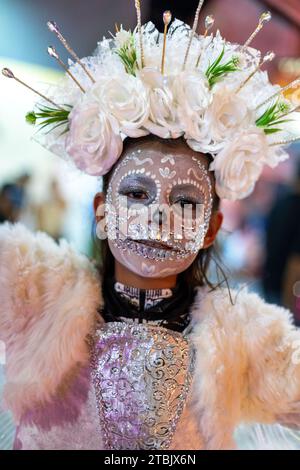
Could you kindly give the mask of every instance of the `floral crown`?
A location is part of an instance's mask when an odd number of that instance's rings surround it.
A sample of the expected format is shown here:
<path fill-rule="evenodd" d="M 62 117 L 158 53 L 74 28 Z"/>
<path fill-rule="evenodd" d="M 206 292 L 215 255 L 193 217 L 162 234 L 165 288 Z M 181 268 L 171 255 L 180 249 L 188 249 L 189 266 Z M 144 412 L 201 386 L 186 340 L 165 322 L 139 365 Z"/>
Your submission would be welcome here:
<path fill-rule="evenodd" d="M 205 30 L 203 35 L 196 34 L 203 0 L 199 2 L 192 28 L 178 20 L 172 21 L 171 12 L 167 11 L 163 13 L 164 33 L 160 34 L 151 22 L 141 26 L 140 1 L 135 0 L 137 15 L 137 26 L 133 32 L 116 27 L 116 35 L 99 42 L 93 56 L 80 59 L 68 43 L 54 22 L 48 22 L 48 26 L 72 56 L 67 67 L 54 48 L 49 46 L 48 52 L 67 72 L 58 85 L 49 89 L 46 96 L 35 90 L 14 75 L 12 71 L 6 68 L 1 71 L 7 78 L 12 78 L 38 94 L 40 98 L 35 110 L 26 114 L 26 119 L 30 124 L 39 125 L 39 132 L 34 136 L 50 151 L 73 162 L 81 170 L 90 175 L 105 175 L 122 154 L 123 140 L 127 137 L 135 138 L 151 134 L 164 138 L 177 138 L 182 136 L 193 150 L 211 154 L 213 158 L 209 168 L 215 172 L 217 194 L 222 198 L 234 200 L 244 198 L 252 192 L 265 164 L 274 167 L 288 157 L 283 147 L 300 138 L 300 106 L 284 97 L 284 91 L 300 86 L 300 78 L 282 88 L 270 83 L 267 72 L 261 70 L 264 64 L 274 58 L 275 53 L 269 52 L 263 58 L 259 51 L 249 46 L 256 35 L 271 18 L 271 13 L 262 13 L 256 28 L 243 46 L 227 42 L 218 31 L 215 35 L 209 33 L 215 19 L 210 15 L 205 18 Z"/>

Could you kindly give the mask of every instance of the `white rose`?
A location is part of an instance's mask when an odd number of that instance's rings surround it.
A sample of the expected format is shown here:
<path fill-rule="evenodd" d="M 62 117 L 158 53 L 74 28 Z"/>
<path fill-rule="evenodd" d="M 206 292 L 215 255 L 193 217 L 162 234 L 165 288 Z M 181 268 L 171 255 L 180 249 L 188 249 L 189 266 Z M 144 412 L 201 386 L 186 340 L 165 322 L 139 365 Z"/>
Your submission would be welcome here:
<path fill-rule="evenodd" d="M 78 168 L 88 174 L 100 176 L 106 174 L 117 160 L 121 154 L 123 147 L 123 143 L 120 135 L 118 131 L 118 126 L 114 119 L 102 111 L 97 103 L 92 103 L 86 101 L 73 109 L 69 116 L 70 128 L 66 142 L 66 151 Z"/>
<path fill-rule="evenodd" d="M 180 124 L 178 120 L 172 92 L 167 83 L 167 79 L 163 77 L 161 73 L 154 69 L 148 67 L 143 69 L 139 74 L 139 76 L 149 93 L 149 101 L 150 109 L 149 118 L 144 126 L 151 133 L 157 135 L 162 138 L 176 138 L 183 134 L 183 130 L 180 128 Z"/>
<path fill-rule="evenodd" d="M 94 85 L 91 90 L 91 94 L 98 101 L 100 106 L 106 113 L 111 115 L 118 121 L 121 132 L 130 137 L 140 137 L 150 133 L 143 127 L 149 116 L 149 103 L 147 91 L 139 79 L 131 75 L 124 73 L 117 76 L 101 80 Z"/>
<path fill-rule="evenodd" d="M 216 87 L 213 97 L 212 103 L 207 110 L 204 117 L 204 124 L 202 128 L 202 139 L 197 148 L 198 151 L 207 152 L 218 152 L 225 146 L 228 141 L 232 140 L 239 131 L 249 127 L 255 120 L 252 112 L 248 107 L 247 102 L 237 95 L 228 87 L 224 86 L 220 87 Z"/>
<path fill-rule="evenodd" d="M 173 87 L 173 91 L 176 103 L 177 103 L 179 119 L 184 129 L 186 138 L 189 139 L 201 140 L 202 136 L 203 114 L 211 102 L 212 98 L 206 77 L 199 71 L 194 70 L 192 71 L 182 71 L 174 80 Z"/>
<path fill-rule="evenodd" d="M 266 137 L 263 131 L 255 127 L 252 127 L 237 134 L 234 139 L 226 144 L 222 151 L 218 153 L 211 164 L 209 169 L 215 171 L 216 185 L 216 190 L 219 197 L 232 200 L 241 199 L 249 195 L 253 190 L 256 182 L 261 174 L 268 150 L 268 146 Z"/>

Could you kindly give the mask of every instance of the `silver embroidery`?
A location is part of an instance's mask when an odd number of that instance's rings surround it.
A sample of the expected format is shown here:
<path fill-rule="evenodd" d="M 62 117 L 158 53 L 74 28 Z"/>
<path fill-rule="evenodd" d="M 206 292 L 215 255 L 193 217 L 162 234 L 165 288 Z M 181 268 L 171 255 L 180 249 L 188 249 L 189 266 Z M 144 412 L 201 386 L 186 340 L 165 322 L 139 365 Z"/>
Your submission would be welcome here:
<path fill-rule="evenodd" d="M 92 374 L 101 426 L 103 431 L 105 447 L 109 449 L 168 449 L 187 398 L 191 383 L 194 367 L 194 348 L 182 334 L 164 328 L 148 325 L 135 325 L 116 322 L 112 322 L 98 328 L 95 334 L 94 343 L 92 347 Z"/>

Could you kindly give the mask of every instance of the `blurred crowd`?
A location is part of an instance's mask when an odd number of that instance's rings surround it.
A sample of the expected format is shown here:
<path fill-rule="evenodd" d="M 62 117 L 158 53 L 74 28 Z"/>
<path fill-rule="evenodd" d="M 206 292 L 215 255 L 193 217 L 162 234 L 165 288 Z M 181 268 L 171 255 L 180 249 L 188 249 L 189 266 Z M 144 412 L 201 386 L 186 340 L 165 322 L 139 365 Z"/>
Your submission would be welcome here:
<path fill-rule="evenodd" d="M 40 230 L 48 233 L 51 237 L 57 241 L 64 235 L 63 230 L 65 212 L 67 205 L 61 193 L 57 180 L 53 178 L 50 182 L 47 199 L 39 203 L 32 203 L 28 197 L 28 190 L 31 178 L 30 174 L 24 173 L 15 180 L 4 183 L 0 189 L 0 223 L 7 221 L 13 223 L 20 221 L 25 222 L 30 215 L 31 227 L 35 230 Z"/>

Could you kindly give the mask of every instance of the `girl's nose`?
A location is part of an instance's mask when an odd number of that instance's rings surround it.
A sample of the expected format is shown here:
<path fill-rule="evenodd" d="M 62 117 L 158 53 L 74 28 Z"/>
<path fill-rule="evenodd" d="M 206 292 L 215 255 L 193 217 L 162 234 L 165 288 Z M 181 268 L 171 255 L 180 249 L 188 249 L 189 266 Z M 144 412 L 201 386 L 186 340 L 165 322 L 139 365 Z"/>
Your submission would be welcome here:
<path fill-rule="evenodd" d="M 165 208 L 157 208 L 153 215 L 153 220 L 157 225 L 161 225 L 167 222 L 168 216 Z"/>

